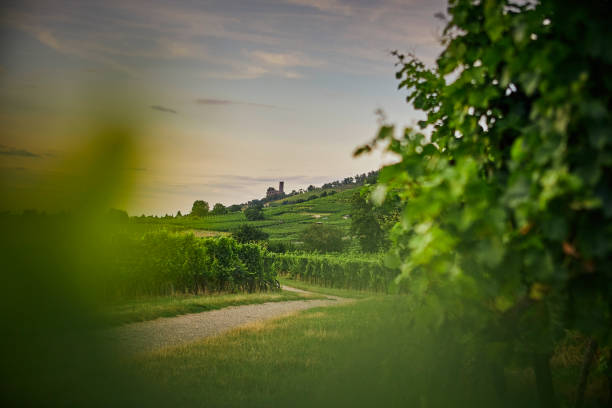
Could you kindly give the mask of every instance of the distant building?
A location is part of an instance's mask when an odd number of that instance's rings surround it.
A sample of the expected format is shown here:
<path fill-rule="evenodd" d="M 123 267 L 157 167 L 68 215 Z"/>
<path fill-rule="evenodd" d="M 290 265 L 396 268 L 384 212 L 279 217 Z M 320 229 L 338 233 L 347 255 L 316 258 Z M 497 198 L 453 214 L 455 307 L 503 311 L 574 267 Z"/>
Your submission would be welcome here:
<path fill-rule="evenodd" d="M 266 192 L 266 198 L 271 199 L 278 198 L 282 198 L 284 195 L 284 181 L 280 181 L 278 190 L 277 190 L 273 187 L 269 187 Z"/>

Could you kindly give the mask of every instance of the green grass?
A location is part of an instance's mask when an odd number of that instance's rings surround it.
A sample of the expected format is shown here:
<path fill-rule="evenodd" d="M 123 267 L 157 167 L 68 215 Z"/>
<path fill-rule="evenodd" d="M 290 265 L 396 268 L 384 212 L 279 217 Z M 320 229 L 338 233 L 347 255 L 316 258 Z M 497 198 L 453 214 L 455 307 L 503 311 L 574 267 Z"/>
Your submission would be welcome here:
<path fill-rule="evenodd" d="M 353 290 L 349 289 L 344 289 L 324 287 L 314 285 L 287 277 L 278 277 L 278 280 L 281 284 L 304 290 L 311 292 L 356 299 L 361 299 L 374 296 L 384 296 L 379 293 Z"/>
<path fill-rule="evenodd" d="M 312 309 L 293 316 L 274 320 L 237 329 L 224 336 L 214 337 L 193 344 L 162 350 L 132 362 L 132 368 L 166 392 L 167 403 L 183 406 L 242 407 L 344 407 L 406 406 L 411 407 L 484 407 L 517 406 L 532 407 L 537 405 L 533 384 L 519 381 L 509 384 L 509 393 L 503 402 L 496 396 L 488 373 L 474 362 L 465 362 L 462 349 L 448 349 L 446 336 L 432 336 L 429 331 L 412 324 L 411 309 L 406 296 L 378 296 L 342 306 Z"/>
<path fill-rule="evenodd" d="M 119 325 L 134 322 L 151 320 L 161 317 L 171 317 L 191 313 L 197 313 L 210 310 L 220 309 L 225 307 L 261 303 L 324 298 L 324 296 L 312 294 L 305 294 L 286 291 L 278 292 L 265 292 L 248 294 L 244 293 L 240 294 L 183 295 L 147 297 L 112 305 L 104 311 L 105 322 L 110 325 Z"/>

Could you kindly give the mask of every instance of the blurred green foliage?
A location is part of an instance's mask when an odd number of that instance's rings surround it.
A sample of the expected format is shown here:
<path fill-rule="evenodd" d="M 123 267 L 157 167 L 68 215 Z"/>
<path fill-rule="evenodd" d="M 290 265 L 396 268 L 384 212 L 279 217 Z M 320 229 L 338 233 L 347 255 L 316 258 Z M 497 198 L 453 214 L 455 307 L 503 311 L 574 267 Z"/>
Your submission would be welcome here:
<path fill-rule="evenodd" d="M 105 280 L 113 258 L 112 243 L 109 238 L 118 226 L 116 214 L 107 211 L 124 199 L 131 182 L 124 170 L 136 161 L 136 131 L 133 126 L 111 122 L 98 126 L 89 136 L 91 140 L 85 148 L 68 155 L 62 166 L 41 181 L 36 197 L 19 195 L 2 186 L 1 195 L 11 197 L 11 204 L 18 208 L 34 208 L 42 206 L 63 211 L 54 215 L 47 215 L 34 211 L 29 211 L 20 216 L 5 213 L 0 218 L 0 276 L 3 293 L 0 297 L 0 320 L 2 324 L 0 343 L 0 404 L 4 406 L 127 406 L 139 403 L 146 405 L 162 405 L 168 400 L 161 386 L 153 385 L 121 367 L 121 351 L 102 341 L 94 334 L 101 321 L 99 312 L 105 295 L 102 284 Z"/>

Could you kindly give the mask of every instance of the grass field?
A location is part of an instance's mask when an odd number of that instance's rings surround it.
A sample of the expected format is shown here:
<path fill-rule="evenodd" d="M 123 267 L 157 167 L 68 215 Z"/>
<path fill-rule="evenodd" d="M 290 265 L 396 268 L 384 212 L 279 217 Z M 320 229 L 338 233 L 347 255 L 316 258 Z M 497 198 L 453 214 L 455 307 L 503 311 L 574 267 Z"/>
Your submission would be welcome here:
<path fill-rule="evenodd" d="M 281 284 L 312 292 L 317 293 L 349 298 L 360 299 L 375 296 L 381 296 L 380 293 L 360 291 L 346 289 L 322 287 L 309 284 L 305 282 L 285 277 L 279 277 L 278 279 Z"/>
<path fill-rule="evenodd" d="M 404 296 L 378 296 L 362 300 L 350 305 L 310 310 L 297 315 L 237 329 L 224 336 L 211 338 L 194 344 L 163 350 L 133 362 L 135 369 L 165 386 L 170 400 L 182 406 L 248 407 L 295 406 L 303 407 L 324 406 L 354 406 L 361 407 L 384 406 L 437 407 L 478 406 L 535 406 L 532 388 L 516 380 L 511 398 L 507 401 L 500 401 L 486 376 L 454 364 L 461 355 L 451 356 L 437 354 L 445 338 L 433 338 L 425 332 L 418 332 L 411 323 L 409 307 Z"/>
<path fill-rule="evenodd" d="M 193 295 L 184 295 L 145 297 L 131 301 L 112 305 L 104 311 L 105 321 L 110 325 L 117 325 L 134 322 L 150 320 L 162 317 L 171 317 L 189 313 L 197 313 L 210 310 L 220 309 L 225 307 L 259 303 L 325 298 L 323 296 L 285 291 L 278 292 L 266 292 L 258 293 Z"/>
<path fill-rule="evenodd" d="M 375 406 L 440 407 L 539 407 L 532 369 L 507 368 L 505 390 L 500 393 L 486 361 L 486 352 L 475 350 L 467 338 L 463 346 L 448 347 L 455 341 L 414 323 L 408 297 L 401 295 L 380 295 L 368 297 L 346 305 L 308 310 L 295 315 L 235 329 L 227 334 L 188 345 L 162 350 L 130 362 L 132 368 L 148 381 L 161 385 L 168 402 L 182 406 L 249 407 L 293 406 L 302 407 L 371 407 Z M 582 353 L 565 346 L 553 359 L 556 374 L 553 380 L 563 402 L 573 401 L 575 375 Z M 586 407 L 595 407 L 606 392 L 603 374 L 594 374 L 587 392 Z M 561 362 L 563 354 L 573 353 L 574 362 Z M 330 293 L 328 289 L 318 288 L 322 292 Z"/>

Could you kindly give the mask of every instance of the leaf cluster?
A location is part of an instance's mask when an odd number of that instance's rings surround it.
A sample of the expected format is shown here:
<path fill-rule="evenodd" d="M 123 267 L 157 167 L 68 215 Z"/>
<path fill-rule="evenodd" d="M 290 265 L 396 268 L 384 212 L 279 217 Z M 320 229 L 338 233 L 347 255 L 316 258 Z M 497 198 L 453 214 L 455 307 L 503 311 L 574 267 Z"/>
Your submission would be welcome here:
<path fill-rule="evenodd" d="M 577 329 L 604 342 L 609 342 L 612 313 L 612 119 L 610 112 L 612 101 L 612 50 L 608 45 L 612 37 L 610 25 L 611 10 L 607 2 L 574 2 L 546 0 L 518 4 L 503 0 L 470 1 L 456 0 L 449 2 L 449 18 L 443 41 L 445 49 L 431 69 L 411 55 L 397 55 L 399 88 L 407 91 L 407 101 L 425 114 L 416 129 L 406 129 L 397 137 L 393 126 L 384 124 L 373 142 L 357 150 L 357 155 L 381 146 L 398 157 L 400 162 L 383 168 L 379 177 L 381 191 L 396 191 L 404 204 L 400 219 L 392 231 L 393 246 L 387 263 L 402 269 L 399 279 L 409 283 L 414 297 L 439 304 L 430 320 L 436 327 L 455 320 L 488 342 L 499 344 L 497 356 L 549 353 L 566 329 Z"/>

